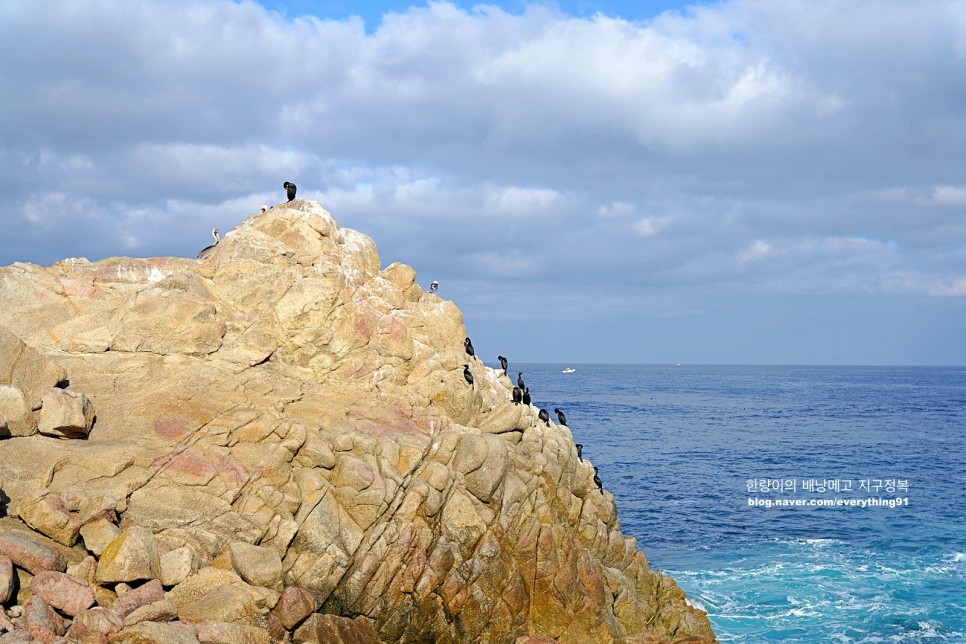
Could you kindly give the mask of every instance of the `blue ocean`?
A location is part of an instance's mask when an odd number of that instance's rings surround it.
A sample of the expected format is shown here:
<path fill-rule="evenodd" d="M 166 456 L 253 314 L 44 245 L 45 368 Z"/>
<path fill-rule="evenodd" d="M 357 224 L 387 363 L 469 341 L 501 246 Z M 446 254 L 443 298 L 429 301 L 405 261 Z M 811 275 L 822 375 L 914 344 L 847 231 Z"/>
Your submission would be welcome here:
<path fill-rule="evenodd" d="M 966 368 L 640 365 L 511 365 L 510 372 L 522 371 L 536 406 L 563 409 L 576 441 L 584 445 L 583 454 L 598 467 L 605 488 L 616 496 L 623 532 L 635 536 L 652 567 L 674 577 L 694 605 L 706 611 L 721 642 L 966 642 Z"/>

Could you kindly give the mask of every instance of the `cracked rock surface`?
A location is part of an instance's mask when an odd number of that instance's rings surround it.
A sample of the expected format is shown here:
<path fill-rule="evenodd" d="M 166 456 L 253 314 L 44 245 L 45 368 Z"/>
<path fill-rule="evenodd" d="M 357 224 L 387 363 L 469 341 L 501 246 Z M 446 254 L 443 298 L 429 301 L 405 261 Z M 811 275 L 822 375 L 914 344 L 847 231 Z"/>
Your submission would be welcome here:
<path fill-rule="evenodd" d="M 714 642 L 706 615 L 688 605 L 674 581 L 650 569 L 635 540 L 621 533 L 612 494 L 596 488 L 591 462 L 579 460 L 568 428 L 538 421 L 535 407 L 511 404 L 511 381 L 464 352 L 465 327 L 458 307 L 416 286 L 414 269 L 397 263 L 382 270 L 373 240 L 337 224 L 316 202 L 296 200 L 249 218 L 223 238 L 207 261 L 177 258 L 65 260 L 47 268 L 18 263 L 0 270 L 0 516 L 0 582 L 5 560 L 13 572 L 0 630 L 74 634 L 97 641 L 152 641 L 150 637 L 203 641 L 321 641 L 337 632 L 347 641 L 422 642 L 511 642 L 528 637 L 570 642 Z M 470 387 L 462 374 L 467 362 L 475 380 Z"/>

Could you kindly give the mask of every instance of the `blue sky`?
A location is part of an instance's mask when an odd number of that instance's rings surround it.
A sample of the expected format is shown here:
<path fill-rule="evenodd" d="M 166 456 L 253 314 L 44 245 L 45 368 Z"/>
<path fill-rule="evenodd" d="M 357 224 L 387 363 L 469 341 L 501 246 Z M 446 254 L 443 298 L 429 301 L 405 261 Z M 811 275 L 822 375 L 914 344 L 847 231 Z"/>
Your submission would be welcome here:
<path fill-rule="evenodd" d="M 527 2 L 520 0 L 508 2 L 468 2 L 462 1 L 450 3 L 469 13 L 481 5 L 497 6 L 507 13 L 516 14 L 524 13 L 528 7 L 541 6 L 568 16 L 588 18 L 598 14 L 630 20 L 647 20 L 667 11 L 686 12 L 688 7 L 713 4 L 709 1 L 641 0 L 614 1 L 610 0 L 577 0 L 561 2 Z M 267 8 L 282 13 L 289 17 L 308 15 L 329 19 L 343 20 L 356 15 L 364 20 L 367 31 L 374 31 L 381 23 L 384 15 L 388 13 L 404 13 L 412 7 L 426 5 L 403 0 L 362 2 L 354 2 L 339 0 L 273 0 L 260 3 Z"/>
<path fill-rule="evenodd" d="M 717 2 L 409 3 L 288 2 L 51 0 L 40 21 L 29 3 L 3 3 L 0 17 L 0 266 L 20 261 L 47 265 L 66 257 L 195 255 L 216 225 L 225 232 L 265 204 L 281 202 L 285 179 L 299 184 L 299 196 L 318 200 L 340 223 L 374 238 L 384 266 L 397 260 L 414 266 L 423 287 L 438 279 L 441 294 L 459 304 L 480 356 L 508 355 L 512 361 L 833 364 L 966 364 L 966 4 L 959 0 L 912 3 L 902 0 L 729 0 Z"/>

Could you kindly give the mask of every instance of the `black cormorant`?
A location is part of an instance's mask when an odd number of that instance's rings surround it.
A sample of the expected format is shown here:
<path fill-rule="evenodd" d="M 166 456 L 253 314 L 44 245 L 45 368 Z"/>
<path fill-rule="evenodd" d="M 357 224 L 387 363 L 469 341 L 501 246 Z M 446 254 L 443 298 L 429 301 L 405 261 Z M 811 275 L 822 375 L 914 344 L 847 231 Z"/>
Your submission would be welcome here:
<path fill-rule="evenodd" d="M 508 362 L 506 357 L 499 355 L 498 358 L 500 364 L 503 370 L 504 375 L 508 374 L 507 373 Z"/>
<path fill-rule="evenodd" d="M 465 350 L 467 354 L 472 357 L 475 356 L 475 351 L 470 338 L 466 337 L 464 343 Z"/>
<path fill-rule="evenodd" d="M 603 495 L 602 482 L 598 474 L 598 468 L 594 466 L 594 473 L 593 480 L 600 490 Z"/>
<path fill-rule="evenodd" d="M 532 400 L 529 391 L 528 387 L 523 389 L 522 402 L 526 405 L 530 405 Z"/>
<path fill-rule="evenodd" d="M 559 425 L 567 426 L 567 422 L 565 414 L 558 408 L 554 408 L 554 412 L 556 413 Z"/>
<path fill-rule="evenodd" d="M 577 451 L 578 457 L 578 459 L 582 461 L 582 453 L 583 445 L 576 442 L 575 446 Z"/>
<path fill-rule="evenodd" d="M 469 369 L 469 365 L 464 363 L 464 370 L 463 374 L 468 384 L 472 386 L 474 383 L 474 379 L 472 374 Z"/>
<path fill-rule="evenodd" d="M 521 374 L 524 372 L 518 372 L 517 386 L 522 390 L 525 390 L 525 384 Z"/>
<path fill-rule="evenodd" d="M 514 387 L 512 391 L 512 402 L 515 404 L 520 404 L 522 400 L 522 391 L 518 387 Z"/>
<path fill-rule="evenodd" d="M 540 409 L 538 413 L 538 418 L 545 422 L 546 426 L 550 427 L 550 419 L 549 412 L 544 409 Z"/>
<path fill-rule="evenodd" d="M 295 199 L 297 188 L 295 184 L 287 181 L 283 183 L 283 186 L 286 190 L 287 198 L 289 202 Z"/>

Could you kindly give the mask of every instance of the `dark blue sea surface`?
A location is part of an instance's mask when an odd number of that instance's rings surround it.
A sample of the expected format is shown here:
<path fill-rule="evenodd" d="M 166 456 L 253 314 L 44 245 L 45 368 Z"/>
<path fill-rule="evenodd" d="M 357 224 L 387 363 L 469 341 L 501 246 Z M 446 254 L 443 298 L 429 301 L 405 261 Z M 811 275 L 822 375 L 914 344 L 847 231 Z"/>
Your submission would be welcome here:
<path fill-rule="evenodd" d="M 728 642 L 966 642 L 966 367 L 866 367 L 511 364 L 511 372 L 522 370 L 536 406 L 565 410 L 575 440 L 584 445 L 583 455 L 599 468 L 605 488 L 615 495 L 624 532 L 636 537 L 651 566 L 675 578 L 694 605 L 707 611 L 719 640 Z M 778 501 L 805 504 L 776 507 Z M 577 368 L 573 374 L 560 373 L 567 366 Z"/>

